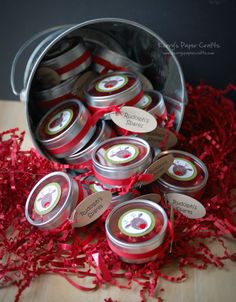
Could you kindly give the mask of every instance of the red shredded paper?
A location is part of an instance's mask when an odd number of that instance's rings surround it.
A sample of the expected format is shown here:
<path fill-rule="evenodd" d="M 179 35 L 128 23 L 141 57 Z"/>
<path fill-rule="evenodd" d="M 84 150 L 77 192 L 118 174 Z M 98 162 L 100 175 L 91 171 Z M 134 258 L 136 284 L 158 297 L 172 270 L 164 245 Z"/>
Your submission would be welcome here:
<path fill-rule="evenodd" d="M 32 279 L 42 274 L 49 273 L 59 274 L 79 290 L 93 290 L 107 283 L 121 287 L 130 288 L 133 282 L 140 284 L 140 300 L 145 301 L 145 295 L 154 296 L 157 285 L 161 278 L 174 282 L 183 281 L 187 277 L 184 267 L 189 266 L 199 269 L 205 269 L 210 265 L 220 268 L 224 266 L 224 260 L 229 259 L 235 262 L 236 254 L 230 253 L 223 240 L 224 234 L 236 238 L 235 195 L 236 181 L 235 172 L 236 164 L 235 160 L 236 148 L 236 115 L 234 104 L 226 95 L 232 90 L 236 90 L 235 86 L 229 85 L 224 91 L 202 84 L 195 88 L 188 86 L 189 103 L 186 109 L 180 134 L 178 134 L 179 144 L 176 149 L 185 150 L 199 157 L 207 165 L 209 172 L 209 179 L 205 193 L 200 201 L 206 208 L 207 214 L 204 218 L 191 220 L 177 212 L 175 214 L 175 239 L 172 253 L 167 249 L 155 261 L 142 265 L 132 265 L 124 263 L 109 249 L 105 236 L 104 225 L 106 214 L 90 226 L 83 233 L 83 228 L 72 230 L 68 224 L 53 232 L 43 232 L 32 226 L 27 222 L 24 213 L 25 202 L 30 191 L 37 181 L 45 175 L 56 170 L 63 170 L 68 167 L 51 162 L 43 158 L 33 149 L 26 151 L 21 151 L 20 147 L 24 137 L 24 133 L 18 134 L 18 129 L 12 129 L 0 134 L 0 286 L 14 285 L 18 287 L 18 292 L 14 301 L 19 301 L 21 295 L 25 288 L 29 286 Z M 179 271 L 178 276 L 170 276 L 163 273 L 162 268 L 166 265 L 178 263 Z M 208 243 L 213 241 L 220 245 L 223 251 L 220 256 L 213 253 Z M 79 286 L 79 278 L 91 278 L 90 287 Z M 123 278 L 127 281 L 125 286 L 119 284 L 119 278 Z M 71 274 L 78 276 L 78 283 L 71 279 Z M 99 268 L 94 260 L 94 254 L 98 256 Z M 114 301 L 110 297 L 104 301 Z M 156 298 L 161 301 L 160 297 Z"/>

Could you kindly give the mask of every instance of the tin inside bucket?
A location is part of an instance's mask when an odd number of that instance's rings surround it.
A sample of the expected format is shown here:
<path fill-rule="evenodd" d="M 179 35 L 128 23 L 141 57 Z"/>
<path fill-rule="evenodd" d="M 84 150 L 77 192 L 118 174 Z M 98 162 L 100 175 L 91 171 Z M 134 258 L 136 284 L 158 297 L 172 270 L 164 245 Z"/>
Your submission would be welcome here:
<path fill-rule="evenodd" d="M 26 100 L 26 116 L 30 133 L 33 141 L 37 149 L 47 158 L 52 159 L 45 149 L 35 138 L 36 128 L 42 116 L 39 112 L 33 94 L 33 85 L 36 75 L 37 68 L 52 50 L 56 43 L 62 39 L 74 37 L 82 37 L 87 47 L 92 49 L 94 45 L 99 45 L 126 56 L 143 67 L 142 73 L 152 84 L 154 89 L 158 90 L 163 94 L 168 113 L 174 112 L 176 116 L 174 127 L 179 132 L 184 112 L 184 109 L 187 99 L 183 75 L 179 64 L 176 58 L 165 42 L 151 30 L 137 23 L 126 20 L 109 18 L 92 20 L 76 25 L 71 26 L 67 25 L 46 31 L 46 38 L 42 39 L 32 53 L 25 67 L 23 89 L 18 93 L 15 88 L 14 77 L 16 62 L 19 56 L 30 43 L 26 43 L 18 53 L 13 63 L 12 69 L 11 82 L 14 93 L 19 94 L 22 100 Z M 35 37 L 40 37 L 40 34 Z"/>

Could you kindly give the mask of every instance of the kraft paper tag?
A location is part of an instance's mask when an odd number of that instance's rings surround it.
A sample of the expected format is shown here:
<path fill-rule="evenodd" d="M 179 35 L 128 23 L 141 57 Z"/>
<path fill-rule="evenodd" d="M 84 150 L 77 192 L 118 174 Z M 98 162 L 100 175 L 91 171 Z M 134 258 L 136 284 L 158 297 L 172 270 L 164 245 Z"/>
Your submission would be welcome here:
<path fill-rule="evenodd" d="M 55 70 L 52 69 L 48 67 L 39 67 L 36 72 L 35 79 L 39 82 L 42 89 L 47 89 L 57 85 L 61 83 L 60 77 Z"/>
<path fill-rule="evenodd" d="M 135 199 L 143 199 L 155 202 L 155 203 L 159 203 L 161 200 L 161 196 L 159 194 L 151 193 L 149 194 L 147 194 L 136 197 Z"/>
<path fill-rule="evenodd" d="M 118 126 L 124 129 L 132 132 L 141 133 L 145 133 L 153 131 L 157 126 L 157 122 L 155 118 L 149 113 L 139 108 L 129 106 L 125 106 L 121 108 L 121 113 L 111 113 L 110 116 L 113 122 Z"/>
<path fill-rule="evenodd" d="M 153 178 L 151 182 L 143 182 L 145 185 L 154 181 L 158 179 L 164 174 L 167 172 L 172 163 L 173 163 L 174 159 L 173 155 L 169 154 L 169 155 L 163 157 L 159 159 L 154 162 L 146 169 L 145 174 L 153 174 Z"/>
<path fill-rule="evenodd" d="M 112 197 L 112 193 L 107 191 L 103 191 L 101 192 L 97 192 L 87 197 L 79 203 L 79 204 L 74 210 L 71 217 L 72 223 L 74 227 L 81 227 L 90 224 L 101 216 L 111 204 Z"/>
<path fill-rule="evenodd" d="M 177 144 L 177 140 L 178 142 L 176 135 L 171 131 L 167 129 L 163 128 L 157 128 L 151 132 L 144 134 L 139 135 L 139 136 L 147 141 L 152 148 L 157 147 L 163 149 L 168 149 L 172 147 Z"/>
<path fill-rule="evenodd" d="M 192 219 L 195 219 L 204 217 L 206 213 L 206 209 L 205 208 L 200 202 L 193 198 L 189 196 L 183 194 L 175 193 L 168 193 L 166 194 L 168 202 L 169 202 L 174 208 L 185 216 Z"/>

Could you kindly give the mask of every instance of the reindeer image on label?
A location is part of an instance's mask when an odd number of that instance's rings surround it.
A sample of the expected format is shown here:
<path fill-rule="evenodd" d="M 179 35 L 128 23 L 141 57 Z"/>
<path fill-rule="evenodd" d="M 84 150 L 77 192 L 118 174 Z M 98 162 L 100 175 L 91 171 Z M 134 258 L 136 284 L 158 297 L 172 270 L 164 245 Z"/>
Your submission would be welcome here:
<path fill-rule="evenodd" d="M 54 209 L 58 202 L 60 198 L 61 194 L 61 188 L 59 184 L 55 182 L 52 182 L 42 188 L 38 194 L 35 199 L 34 205 L 34 209 L 36 213 L 40 215 L 44 215 L 50 212 Z"/>
<path fill-rule="evenodd" d="M 187 181 L 191 180 L 195 178 L 197 174 L 197 170 L 194 164 L 192 163 L 188 160 L 181 158 L 175 158 L 167 173 L 171 178 L 182 181 Z"/>
<path fill-rule="evenodd" d="M 127 76 L 120 75 L 117 75 L 113 76 L 107 77 L 103 79 L 96 84 L 96 90 L 100 92 L 109 92 L 114 91 L 120 89 L 126 85 L 128 81 L 128 80 Z"/>
<path fill-rule="evenodd" d="M 106 151 L 105 156 L 108 162 L 116 164 L 126 163 L 131 161 L 135 159 L 138 156 L 139 152 L 138 148 L 134 145 L 130 144 L 119 144 L 113 146 Z"/>
<path fill-rule="evenodd" d="M 155 219 L 152 213 L 144 209 L 132 209 L 132 210 L 125 212 L 120 218 L 118 224 L 120 231 L 125 234 L 132 237 L 136 237 L 143 236 L 147 234 L 152 231 L 155 225 Z"/>
<path fill-rule="evenodd" d="M 58 112 L 49 122 L 46 126 L 46 133 L 51 135 L 59 133 L 61 131 L 66 128 L 72 119 L 73 115 L 73 111 L 70 109 L 65 109 L 65 110 Z"/>

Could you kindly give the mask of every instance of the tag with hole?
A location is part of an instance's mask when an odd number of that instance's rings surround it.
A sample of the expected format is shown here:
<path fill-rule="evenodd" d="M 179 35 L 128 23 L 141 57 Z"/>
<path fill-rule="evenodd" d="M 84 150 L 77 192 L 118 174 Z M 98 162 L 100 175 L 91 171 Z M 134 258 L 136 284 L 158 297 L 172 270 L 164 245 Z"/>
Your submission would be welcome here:
<path fill-rule="evenodd" d="M 79 203 L 77 207 L 74 210 L 71 216 L 72 224 L 75 227 L 81 227 L 90 224 L 101 216 L 111 204 L 112 197 L 112 193 L 108 191 L 100 191 L 102 192 L 97 192 L 87 197 Z"/>
<path fill-rule="evenodd" d="M 173 155 L 169 154 L 169 155 L 163 157 L 159 159 L 154 162 L 146 169 L 145 174 L 152 174 L 153 176 L 153 178 L 151 182 L 142 182 L 142 184 L 147 184 L 153 182 L 158 179 L 164 174 L 167 172 L 172 163 L 173 163 L 174 159 Z"/>
<path fill-rule="evenodd" d="M 174 208 L 176 210 L 180 212 L 185 216 L 192 219 L 195 219 L 204 217 L 206 213 L 206 209 L 205 208 L 200 202 L 193 198 L 189 196 L 183 194 L 177 193 L 167 193 L 166 196 L 168 201 Z"/>
<path fill-rule="evenodd" d="M 118 126 L 124 129 L 132 132 L 141 133 L 146 133 L 154 130 L 157 126 L 157 122 L 155 118 L 149 113 L 139 108 L 129 106 L 125 106 L 120 109 L 122 113 L 111 113 L 110 116 L 113 122 Z"/>
<path fill-rule="evenodd" d="M 162 149 L 168 149 L 176 145 L 178 140 L 177 139 L 176 135 L 171 131 L 167 129 L 163 128 L 157 128 L 151 132 L 143 134 L 141 134 L 138 136 L 144 139 L 149 143 L 152 148 L 157 147 Z"/>
<path fill-rule="evenodd" d="M 153 193 L 149 193 L 151 194 L 147 194 L 136 197 L 135 199 L 143 199 L 155 202 L 155 203 L 159 203 L 161 200 L 161 195 Z"/>

